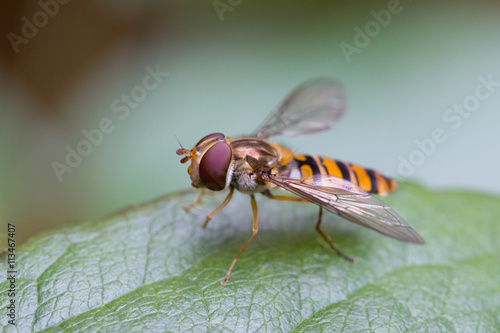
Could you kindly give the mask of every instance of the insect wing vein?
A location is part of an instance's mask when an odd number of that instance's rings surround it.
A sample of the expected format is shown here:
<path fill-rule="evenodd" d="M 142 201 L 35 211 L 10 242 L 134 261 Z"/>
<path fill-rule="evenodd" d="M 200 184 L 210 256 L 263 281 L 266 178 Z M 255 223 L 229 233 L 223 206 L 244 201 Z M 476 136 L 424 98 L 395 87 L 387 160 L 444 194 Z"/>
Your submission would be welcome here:
<path fill-rule="evenodd" d="M 418 244 L 423 244 L 424 242 L 421 236 L 412 228 L 391 208 L 379 199 L 365 192 L 357 186 L 344 180 L 340 180 L 336 183 L 343 183 L 346 187 L 349 183 L 350 188 L 339 186 L 333 181 L 332 176 L 325 175 L 312 177 L 305 180 L 301 180 L 285 178 L 278 178 L 274 176 L 268 176 L 268 179 L 274 184 L 292 193 L 324 208 L 333 213 L 345 218 L 350 221 L 372 229 L 378 232 L 401 241 Z"/>
<path fill-rule="evenodd" d="M 297 135 L 314 133 L 328 129 L 334 126 L 343 113 L 345 106 L 345 98 L 343 88 L 337 83 L 327 79 L 316 79 L 304 83 L 298 87 L 289 95 L 285 99 L 275 112 L 271 114 L 257 130 L 251 135 L 261 138 L 267 138 L 277 135 L 293 136 Z"/>

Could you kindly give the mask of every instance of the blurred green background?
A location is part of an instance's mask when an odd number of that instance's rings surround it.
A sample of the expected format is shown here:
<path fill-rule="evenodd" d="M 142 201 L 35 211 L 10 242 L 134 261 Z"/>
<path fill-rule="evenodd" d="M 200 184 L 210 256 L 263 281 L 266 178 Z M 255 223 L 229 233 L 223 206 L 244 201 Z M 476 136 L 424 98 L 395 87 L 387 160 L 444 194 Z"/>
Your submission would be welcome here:
<path fill-rule="evenodd" d="M 18 240 L 64 222 L 97 218 L 132 202 L 141 202 L 165 193 L 191 187 L 185 165 L 179 164 L 175 134 L 185 147 L 190 148 L 204 135 L 218 130 L 231 137 L 251 132 L 291 89 L 308 79 L 318 76 L 334 77 L 345 86 L 348 96 L 347 114 L 333 131 L 301 138 L 276 138 L 280 142 L 299 151 L 339 158 L 375 168 L 401 180 L 400 157 L 407 158 L 418 148 L 414 140 L 430 139 L 434 128 L 441 128 L 447 136 L 421 163 L 408 178 L 434 188 L 464 188 L 500 194 L 500 131 L 500 88 L 494 91 L 454 130 L 443 118 L 448 109 L 474 95 L 480 75 L 500 83 L 500 3 L 496 1 L 400 1 L 312 1 L 295 2 L 273 1 L 75 1 L 60 5 L 54 0 L 42 0 L 46 9 L 38 1 L 3 1 L 0 5 L 1 30 L 0 75 L 1 120 L 0 125 L 0 220 L 17 224 Z M 53 168 L 53 161 L 66 165 L 67 145 L 75 149 L 86 138 L 82 131 L 93 131 L 107 117 L 113 127 L 71 173 L 64 173 L 60 182 Z M 112 104 L 124 94 L 139 93 L 148 67 L 170 73 L 126 114 L 125 110 L 115 113 Z M 369 44 L 360 48 L 348 58 L 342 52 L 342 42 L 355 46 L 356 27 L 364 31 L 367 25 L 371 28 Z M 398 10 L 384 27 L 376 23 L 373 12 L 387 11 L 392 5 Z M 36 34 L 24 25 L 38 23 Z"/>

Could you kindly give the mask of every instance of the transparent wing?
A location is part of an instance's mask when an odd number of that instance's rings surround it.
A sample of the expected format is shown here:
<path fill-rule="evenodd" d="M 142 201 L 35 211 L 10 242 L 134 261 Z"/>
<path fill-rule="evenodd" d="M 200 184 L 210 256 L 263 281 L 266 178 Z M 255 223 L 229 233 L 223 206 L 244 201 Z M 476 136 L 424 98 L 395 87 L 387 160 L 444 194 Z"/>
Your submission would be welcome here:
<path fill-rule="evenodd" d="M 343 113 L 345 105 L 345 98 L 343 89 L 339 84 L 327 79 L 315 79 L 304 83 L 291 92 L 282 103 L 280 107 L 267 118 L 264 122 L 251 136 L 262 138 L 267 138 L 277 135 L 293 136 L 303 134 L 309 134 L 325 130 L 331 128 L 337 121 Z"/>
<path fill-rule="evenodd" d="M 380 233 L 404 242 L 419 244 L 424 244 L 422 237 L 412 228 L 391 208 L 379 199 L 371 195 L 356 185 L 345 180 L 336 177 L 325 175 L 320 175 L 301 180 L 285 178 L 278 178 L 267 174 L 267 179 L 276 185 L 294 194 L 320 206 L 331 212 L 340 216 L 350 221 L 374 230 Z"/>

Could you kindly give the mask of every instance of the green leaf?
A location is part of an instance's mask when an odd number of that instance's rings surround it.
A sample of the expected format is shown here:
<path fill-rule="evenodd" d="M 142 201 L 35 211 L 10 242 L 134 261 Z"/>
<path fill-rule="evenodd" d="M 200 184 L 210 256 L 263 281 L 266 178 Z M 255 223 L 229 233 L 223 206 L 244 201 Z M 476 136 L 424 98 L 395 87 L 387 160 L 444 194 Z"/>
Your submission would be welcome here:
<path fill-rule="evenodd" d="M 76 224 L 43 233 L 16 248 L 16 326 L 9 325 L 4 311 L 2 318 L 3 331 L 89 332 L 166 331 L 219 332 L 275 331 L 316 332 L 492 332 L 500 330 L 500 198 L 461 191 L 430 191 L 412 183 L 403 183 L 398 191 L 383 199 L 399 212 L 426 240 L 425 246 L 410 245 L 393 240 L 329 214 L 324 214 L 323 227 L 343 252 L 356 258 L 358 264 L 352 264 L 336 256 L 314 229 L 318 209 L 314 205 L 273 201 L 259 195 L 259 233 L 238 261 L 227 286 L 220 284 L 234 256 L 251 235 L 251 212 L 249 196 L 237 193 L 229 206 L 212 219 L 206 231 L 201 229 L 204 217 L 223 200 L 225 193 L 208 196 L 201 205 L 186 213 L 179 204 L 192 202 L 197 194 L 193 192 L 169 195 L 152 202 L 129 208 L 97 221 Z M 3 310 L 9 303 L 9 281 L 3 280 L 0 301 Z M 5 261 L 1 266 L 4 277 L 8 274 Z"/>

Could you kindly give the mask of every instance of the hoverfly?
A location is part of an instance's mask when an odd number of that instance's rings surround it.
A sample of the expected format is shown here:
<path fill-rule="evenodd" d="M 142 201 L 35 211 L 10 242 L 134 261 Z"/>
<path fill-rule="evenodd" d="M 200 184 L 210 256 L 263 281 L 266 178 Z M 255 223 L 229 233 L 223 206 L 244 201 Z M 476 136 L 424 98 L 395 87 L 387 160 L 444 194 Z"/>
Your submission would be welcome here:
<path fill-rule="evenodd" d="M 270 137 L 278 135 L 291 136 L 315 133 L 332 128 L 343 113 L 345 104 L 344 90 L 335 82 L 327 79 L 316 79 L 304 83 L 290 93 L 276 110 L 249 136 L 231 139 L 220 133 L 215 133 L 205 136 L 190 150 L 179 148 L 176 155 L 187 155 L 182 158 L 181 163 L 192 160 L 188 170 L 194 188 L 202 188 L 199 198 L 192 204 L 183 207 L 190 208 L 200 203 L 206 190 L 219 191 L 229 188 L 229 193 L 219 207 L 207 215 L 203 228 L 205 228 L 212 217 L 224 208 L 230 201 L 235 189 L 250 196 L 253 215 L 253 224 L 252 235 L 235 257 L 224 279 L 221 283 L 225 285 L 237 260 L 258 232 L 258 212 L 254 193 L 260 193 L 271 199 L 298 202 L 309 202 L 320 206 L 316 229 L 333 250 L 344 259 L 355 261 L 341 252 L 321 228 L 322 211 L 325 209 L 350 221 L 369 228 L 400 241 L 417 244 L 424 244 L 422 237 L 413 229 L 391 208 L 370 193 L 383 195 L 395 190 L 398 184 L 392 179 L 384 176 L 376 171 L 353 164 L 316 155 L 305 155 L 294 153 L 286 147 L 267 141 Z M 276 196 L 270 192 L 275 188 L 281 188 L 296 196 Z"/>

